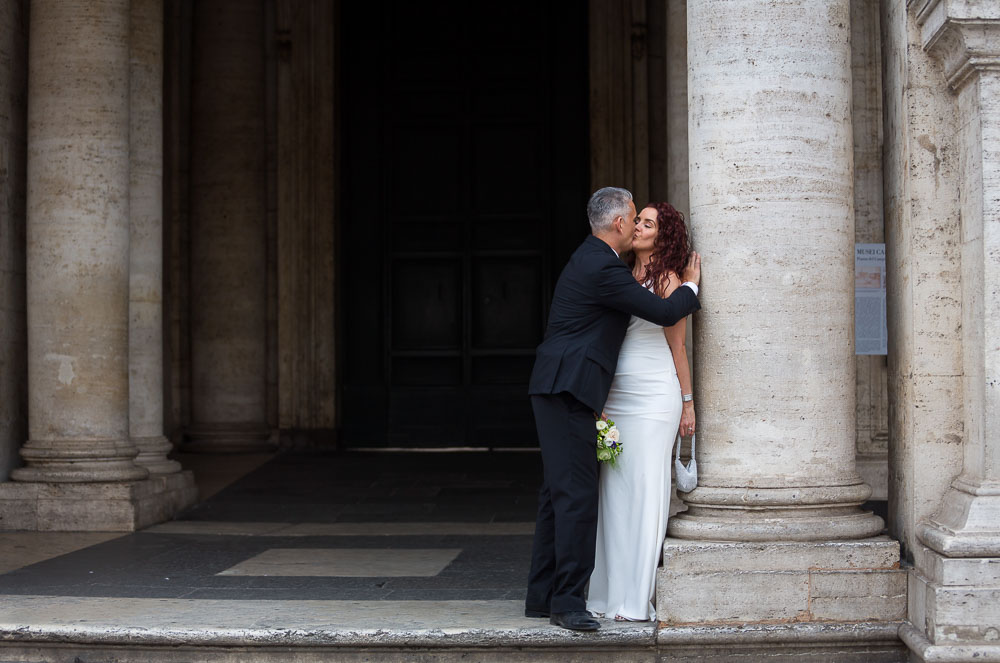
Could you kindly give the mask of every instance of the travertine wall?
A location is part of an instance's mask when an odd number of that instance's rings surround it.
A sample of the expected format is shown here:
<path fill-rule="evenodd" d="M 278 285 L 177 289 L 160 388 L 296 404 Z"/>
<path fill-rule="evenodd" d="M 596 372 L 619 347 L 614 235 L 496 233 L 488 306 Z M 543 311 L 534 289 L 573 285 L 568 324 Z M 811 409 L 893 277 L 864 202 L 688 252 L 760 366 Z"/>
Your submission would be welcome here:
<path fill-rule="evenodd" d="M 668 154 L 667 161 L 667 200 L 688 218 L 689 214 L 688 134 L 687 35 L 687 0 L 667 0 L 666 49 L 667 54 L 666 75 L 666 117 Z M 692 336 L 689 328 L 688 339 Z"/>
<path fill-rule="evenodd" d="M 6 0 L 0 4 L 0 481 L 6 480 L 11 469 L 19 464 L 17 451 L 27 438 L 26 330 L 25 311 L 25 208 L 27 56 L 28 0 Z"/>
<path fill-rule="evenodd" d="M 882 34 L 885 118 L 884 184 L 888 282 L 890 439 L 889 496 L 889 531 L 899 539 L 909 559 L 916 544 L 915 524 L 936 511 L 949 484 L 962 468 L 963 416 L 961 321 L 961 290 L 959 189 L 954 106 L 939 63 L 922 51 L 918 28 L 902 2 L 882 2 Z"/>
<path fill-rule="evenodd" d="M 277 294 L 278 424 L 282 430 L 330 431 L 336 427 L 335 306 L 337 281 L 336 276 L 335 210 L 338 184 L 335 155 L 336 118 L 339 114 L 335 89 L 329 83 L 335 76 L 335 6 L 325 0 L 278 0 L 276 30 L 282 39 L 278 42 L 276 112 L 276 212 Z"/>
<path fill-rule="evenodd" d="M 853 104 L 855 241 L 861 243 L 884 243 L 882 175 L 882 90 L 879 5 L 869 0 L 851 0 Z M 856 355 L 856 440 L 859 472 L 873 490 L 872 499 L 883 500 L 887 497 L 888 420 L 887 361 L 883 355 Z"/>

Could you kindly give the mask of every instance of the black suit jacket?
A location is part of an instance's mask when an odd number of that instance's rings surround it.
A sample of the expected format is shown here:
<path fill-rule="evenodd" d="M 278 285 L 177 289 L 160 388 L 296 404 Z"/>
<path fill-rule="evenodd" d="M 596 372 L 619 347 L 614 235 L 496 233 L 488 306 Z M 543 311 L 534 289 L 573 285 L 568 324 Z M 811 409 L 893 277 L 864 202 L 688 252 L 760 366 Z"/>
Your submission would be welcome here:
<path fill-rule="evenodd" d="M 535 362 L 529 384 L 529 394 L 551 394 L 567 392 L 598 413 L 603 410 L 616 368 L 618 355 L 631 314 L 665 327 L 672 325 L 700 308 L 698 298 L 690 287 L 680 287 L 667 299 L 660 298 L 636 282 L 629 268 L 605 242 L 590 234 L 574 253 L 560 275 L 554 293 L 544 340 L 537 348 Z"/>

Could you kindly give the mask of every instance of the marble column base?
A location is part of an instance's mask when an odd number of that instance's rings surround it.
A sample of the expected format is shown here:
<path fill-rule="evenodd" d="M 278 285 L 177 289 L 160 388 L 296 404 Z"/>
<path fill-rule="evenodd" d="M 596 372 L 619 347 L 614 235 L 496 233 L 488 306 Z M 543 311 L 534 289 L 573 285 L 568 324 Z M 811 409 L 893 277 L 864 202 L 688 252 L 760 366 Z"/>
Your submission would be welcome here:
<path fill-rule="evenodd" d="M 930 548 L 949 557 L 1000 557 L 1000 482 L 974 481 L 960 477 L 954 481 L 943 499 L 941 508 L 934 516 L 918 525 L 917 534 L 921 541 Z"/>
<path fill-rule="evenodd" d="M 115 481 L 128 482 L 146 479 L 149 471 L 135 464 L 134 460 L 138 452 L 129 440 L 102 439 L 40 440 L 29 440 L 19 453 L 28 465 L 12 471 L 11 478 L 19 482 L 76 483 L 111 482 Z"/>
<path fill-rule="evenodd" d="M 131 441 L 140 452 L 133 462 L 146 468 L 151 475 L 169 474 L 181 471 L 182 467 L 180 463 L 166 457 L 173 447 L 172 443 L 164 436 L 156 436 L 152 437 L 132 437 Z"/>
<path fill-rule="evenodd" d="M 198 496 L 193 474 L 188 470 L 172 474 L 156 476 L 137 482 L 74 483 L 10 482 L 0 483 L 0 530 L 55 531 L 107 531 L 130 532 L 173 518 L 181 511 L 194 504 Z"/>
<path fill-rule="evenodd" d="M 916 567 L 909 572 L 909 625 L 901 630 L 900 635 L 911 651 L 911 659 L 917 661 L 1000 662 L 1000 557 L 948 557 L 925 546 L 915 550 Z"/>
<path fill-rule="evenodd" d="M 843 485 L 792 487 L 757 487 L 742 485 L 718 486 L 700 485 L 682 498 L 689 509 L 668 520 L 669 537 L 702 541 L 766 542 L 856 540 L 876 536 L 882 532 L 884 524 L 881 518 L 858 507 L 871 496 L 871 488 L 860 481 Z"/>
<path fill-rule="evenodd" d="M 182 447 L 184 452 L 199 453 L 248 453 L 274 450 L 275 446 L 270 429 L 265 424 L 196 424 L 189 428 L 186 433 L 187 441 Z"/>
<path fill-rule="evenodd" d="M 667 538 L 664 544 L 664 565 L 657 573 L 656 607 L 658 619 L 668 624 L 765 624 L 819 622 L 889 622 L 902 620 L 906 614 L 906 572 L 899 569 L 899 543 L 881 536 L 858 541 L 798 542 L 763 542 L 757 543 L 696 541 Z"/>

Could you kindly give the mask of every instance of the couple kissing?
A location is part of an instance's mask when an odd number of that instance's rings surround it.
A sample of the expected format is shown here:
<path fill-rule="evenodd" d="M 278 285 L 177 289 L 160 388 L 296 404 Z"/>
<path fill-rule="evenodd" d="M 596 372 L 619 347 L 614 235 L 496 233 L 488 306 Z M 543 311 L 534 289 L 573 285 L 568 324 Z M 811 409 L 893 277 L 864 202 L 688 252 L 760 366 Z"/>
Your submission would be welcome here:
<path fill-rule="evenodd" d="M 638 213 L 629 190 L 609 186 L 593 193 L 586 209 L 592 232 L 571 257 L 557 281 L 543 343 L 539 347 L 528 387 L 544 466 L 524 615 L 551 619 L 550 623 L 573 630 L 592 631 L 601 627 L 594 615 L 632 621 L 656 619 L 652 601 L 656 566 L 666 530 L 670 489 L 670 459 L 675 435 L 694 433 L 694 415 L 689 368 L 684 348 L 685 318 L 699 309 L 700 256 L 692 251 L 682 216 L 668 203 L 651 204 Z M 625 449 L 616 463 L 599 465 L 595 453 L 595 412 L 615 420 Z M 635 257 L 632 270 L 622 258 Z"/>

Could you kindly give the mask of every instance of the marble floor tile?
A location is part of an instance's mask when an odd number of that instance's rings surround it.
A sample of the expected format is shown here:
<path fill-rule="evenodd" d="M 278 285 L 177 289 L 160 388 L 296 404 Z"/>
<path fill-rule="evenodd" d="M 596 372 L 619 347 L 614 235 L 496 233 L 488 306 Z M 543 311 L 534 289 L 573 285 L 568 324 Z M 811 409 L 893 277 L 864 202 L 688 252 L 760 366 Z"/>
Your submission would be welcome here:
<path fill-rule="evenodd" d="M 493 522 L 487 523 L 465 522 L 355 522 L 333 523 L 230 522 L 220 521 L 172 521 L 147 528 L 143 532 L 157 534 L 197 534 L 239 536 L 279 536 L 283 537 L 328 536 L 491 536 L 533 535 L 535 524 L 531 522 Z"/>
<path fill-rule="evenodd" d="M 0 574 L 2 574 L 111 540 L 126 535 L 122 533 L 104 532 L 0 532 Z"/>
<path fill-rule="evenodd" d="M 428 577 L 437 576 L 461 553 L 461 549 L 387 549 L 343 548 L 339 549 L 276 548 L 265 551 L 217 574 L 229 576 L 300 576 L 323 577 Z"/>

